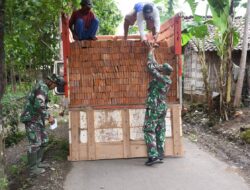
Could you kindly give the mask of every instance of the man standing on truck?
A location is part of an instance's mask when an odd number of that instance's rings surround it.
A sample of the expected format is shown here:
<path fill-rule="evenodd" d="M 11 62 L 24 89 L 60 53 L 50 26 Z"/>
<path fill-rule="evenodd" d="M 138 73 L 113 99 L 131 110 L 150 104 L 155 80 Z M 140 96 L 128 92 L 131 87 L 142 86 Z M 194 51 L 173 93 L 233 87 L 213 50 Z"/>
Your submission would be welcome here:
<path fill-rule="evenodd" d="M 39 80 L 31 91 L 27 97 L 26 103 L 22 114 L 20 120 L 25 124 L 26 134 L 29 141 L 29 145 L 27 153 L 29 168 L 30 166 L 30 171 L 32 175 L 38 175 L 45 172 L 45 168 L 50 166 L 42 162 L 44 150 L 45 147 L 48 142 L 48 136 L 45 130 L 45 120 L 48 120 L 51 125 L 55 122 L 53 117 L 49 114 L 47 104 L 49 100 L 48 97 L 48 92 L 53 89 L 58 85 L 60 85 L 63 81 L 55 75 L 50 76 L 52 77 L 48 77 L 44 80 Z"/>
<path fill-rule="evenodd" d="M 99 25 L 99 21 L 98 20 L 95 16 L 93 12 L 91 10 L 92 6 L 92 2 L 89 0 L 81 0 L 80 6 L 81 4 L 81 9 L 78 10 L 73 12 L 69 21 L 69 27 L 75 40 L 96 40 L 96 33 Z"/>
<path fill-rule="evenodd" d="M 144 25 L 144 21 L 146 22 L 146 26 L 148 30 L 152 31 L 154 42 L 156 42 L 158 37 L 158 33 L 160 32 L 160 18 L 159 11 L 156 6 L 152 3 L 144 3 L 140 2 L 140 3 L 135 4 L 132 12 L 126 15 L 124 23 L 124 39 L 127 40 L 129 26 L 132 25 L 134 25 L 135 21 L 137 21 L 138 26 L 141 38 L 141 39 L 144 43 L 148 44 L 148 40 L 147 39 L 144 31 L 145 29 Z"/>
<path fill-rule="evenodd" d="M 151 82 L 149 84 L 148 94 L 146 102 L 146 109 L 144 125 L 143 132 L 144 130 L 144 139 L 147 146 L 148 159 L 145 163 L 145 165 L 150 166 L 156 163 L 162 162 L 164 155 L 165 134 L 166 130 L 165 121 L 166 112 L 168 107 L 166 101 L 166 96 L 172 82 L 170 78 L 170 74 L 172 73 L 173 69 L 167 62 L 162 65 L 158 64 L 154 56 L 154 49 L 152 46 L 148 54 L 148 59 L 147 66 L 152 78 Z"/>

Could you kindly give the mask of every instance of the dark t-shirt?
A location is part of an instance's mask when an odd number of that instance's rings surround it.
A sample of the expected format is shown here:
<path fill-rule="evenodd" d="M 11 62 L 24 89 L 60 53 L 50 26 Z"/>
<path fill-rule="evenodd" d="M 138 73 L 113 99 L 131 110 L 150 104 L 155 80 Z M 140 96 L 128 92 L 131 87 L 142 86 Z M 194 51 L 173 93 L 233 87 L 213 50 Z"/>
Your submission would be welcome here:
<path fill-rule="evenodd" d="M 78 19 L 83 19 L 85 23 L 85 27 L 88 28 L 90 27 L 92 19 L 96 18 L 95 17 L 94 13 L 89 9 L 84 9 L 86 10 L 80 9 L 78 10 L 73 12 L 69 21 L 69 27 L 72 28 L 72 27 L 75 23 L 77 20 Z"/>

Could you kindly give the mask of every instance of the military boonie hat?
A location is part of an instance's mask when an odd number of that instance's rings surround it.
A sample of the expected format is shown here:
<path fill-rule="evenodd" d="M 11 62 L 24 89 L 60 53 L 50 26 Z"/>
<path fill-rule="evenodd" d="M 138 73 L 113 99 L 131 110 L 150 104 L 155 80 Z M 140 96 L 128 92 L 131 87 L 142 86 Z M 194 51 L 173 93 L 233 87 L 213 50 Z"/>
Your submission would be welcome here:
<path fill-rule="evenodd" d="M 47 77 L 47 79 L 54 83 L 56 83 L 58 85 L 62 84 L 62 81 L 64 84 L 64 80 L 59 77 L 55 74 L 52 75 Z"/>

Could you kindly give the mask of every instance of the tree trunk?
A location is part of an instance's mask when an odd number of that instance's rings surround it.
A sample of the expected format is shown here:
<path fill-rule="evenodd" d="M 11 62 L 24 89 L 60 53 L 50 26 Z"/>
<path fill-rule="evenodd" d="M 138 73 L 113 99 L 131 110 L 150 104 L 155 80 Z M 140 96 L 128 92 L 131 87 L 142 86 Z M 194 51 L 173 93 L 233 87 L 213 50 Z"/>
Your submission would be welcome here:
<path fill-rule="evenodd" d="M 232 83 L 232 58 L 233 40 L 233 24 L 234 14 L 233 10 L 234 0 L 231 0 L 230 13 L 228 20 L 229 20 L 228 25 L 230 31 L 229 34 L 228 38 L 227 55 L 227 80 L 226 89 L 227 87 L 226 94 L 226 102 L 228 105 L 231 101 L 231 97 Z"/>
<path fill-rule="evenodd" d="M 5 166 L 4 161 L 4 152 L 3 133 L 3 126 L 2 109 L 1 100 L 3 96 L 4 90 L 4 59 L 5 61 L 4 54 L 4 0 L 0 0 L 0 180 L 5 178 L 5 174 L 4 169 Z"/>
<path fill-rule="evenodd" d="M 234 104 L 235 107 L 239 107 L 241 102 L 241 97 L 243 84 L 245 72 L 246 62 L 247 53 L 248 43 L 248 30 L 249 26 L 250 8 L 250 0 L 248 0 L 247 8 L 247 12 L 245 18 L 245 26 L 244 33 L 242 53 L 241 57 L 240 66 L 240 70 L 239 77 L 237 82 L 235 95 Z"/>

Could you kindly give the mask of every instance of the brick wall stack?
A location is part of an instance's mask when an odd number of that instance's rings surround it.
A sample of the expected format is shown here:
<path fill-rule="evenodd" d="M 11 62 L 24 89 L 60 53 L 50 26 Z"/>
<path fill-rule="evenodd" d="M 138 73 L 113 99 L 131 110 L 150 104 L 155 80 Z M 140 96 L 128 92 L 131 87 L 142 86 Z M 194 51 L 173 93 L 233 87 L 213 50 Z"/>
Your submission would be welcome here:
<path fill-rule="evenodd" d="M 126 41 L 120 40 L 107 40 L 105 41 L 90 41 L 74 42 L 70 44 L 69 67 L 69 78 L 70 100 L 70 106 L 73 107 L 97 106 L 138 105 L 144 105 L 147 93 L 148 84 L 151 78 L 146 68 L 148 48 L 138 40 L 132 40 Z M 173 82 L 168 97 L 168 102 L 174 103 L 177 102 L 177 69 L 176 58 L 173 46 L 169 48 L 167 42 L 160 42 L 160 48 L 156 49 L 156 58 L 159 63 L 169 62 L 173 66 L 174 71 L 171 77 Z"/>

